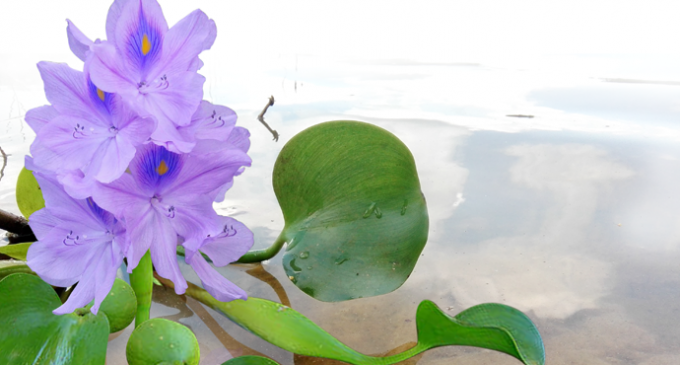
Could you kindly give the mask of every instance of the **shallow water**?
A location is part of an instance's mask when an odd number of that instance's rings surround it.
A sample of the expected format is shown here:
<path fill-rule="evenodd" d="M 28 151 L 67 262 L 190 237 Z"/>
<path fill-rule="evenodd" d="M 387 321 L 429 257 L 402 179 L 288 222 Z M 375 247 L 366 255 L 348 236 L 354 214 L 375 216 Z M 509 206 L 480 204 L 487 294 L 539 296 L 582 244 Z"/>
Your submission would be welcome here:
<path fill-rule="evenodd" d="M 639 58 L 563 56 L 527 68 L 496 63 L 411 61 L 376 57 L 340 59 L 321 55 L 283 53 L 237 58 L 219 41 L 205 57 L 205 99 L 236 109 L 240 125 L 251 129 L 253 166 L 237 179 L 225 202 L 216 205 L 218 212 L 243 221 L 255 232 L 255 248 L 271 245 L 284 225 L 271 184 L 271 171 L 278 152 L 290 138 L 307 127 L 328 120 L 361 120 L 383 127 L 401 139 L 414 154 L 431 220 L 429 240 L 412 275 L 400 289 L 386 295 L 340 303 L 323 303 L 310 298 L 290 282 L 281 265 L 281 254 L 262 265 L 234 265 L 218 270 L 253 296 L 287 303 L 349 346 L 365 354 L 378 355 L 403 351 L 416 343 L 415 312 L 419 302 L 428 298 L 453 315 L 473 305 L 488 302 L 506 303 L 528 313 L 543 335 L 549 364 L 626 364 L 657 365 L 680 363 L 680 193 L 680 129 L 677 125 L 680 107 L 680 86 L 656 67 L 639 67 Z M 39 60 L 67 61 L 74 67 L 81 67 L 68 53 L 49 50 L 45 55 L 0 60 L 0 146 L 8 157 L 0 184 L 0 208 L 17 213 L 13 188 L 34 135 L 23 121 L 26 110 L 46 103 L 34 63 Z M 219 364 L 234 356 L 260 353 L 284 364 L 328 364 L 337 362 L 294 356 L 267 343 L 197 302 L 163 290 L 155 290 L 152 316 L 173 319 L 190 327 L 198 336 L 204 365 Z M 486 350 L 448 347 L 429 351 L 404 363 L 431 364 L 517 364 L 516 359 Z M 130 328 L 111 336 L 106 364 L 124 364 L 125 344 Z M 271 94 L 277 102 L 266 114 L 266 121 L 282 136 L 276 143 L 256 118 Z M 193 283 L 201 283 L 185 264 L 182 270 Z M 556 64 L 585 65 L 589 67 L 548 67 Z M 509 117 L 520 113 L 534 118 Z"/>

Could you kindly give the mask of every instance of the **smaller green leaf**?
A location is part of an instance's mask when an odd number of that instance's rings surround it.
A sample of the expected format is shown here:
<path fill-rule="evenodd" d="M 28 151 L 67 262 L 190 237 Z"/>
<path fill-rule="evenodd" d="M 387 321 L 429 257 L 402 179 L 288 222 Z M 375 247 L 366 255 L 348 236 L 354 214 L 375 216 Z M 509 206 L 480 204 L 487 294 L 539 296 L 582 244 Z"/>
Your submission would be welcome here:
<path fill-rule="evenodd" d="M 40 186 L 31 171 L 23 168 L 20 173 L 17 181 L 16 192 L 16 196 L 17 204 L 22 214 L 27 219 L 36 211 L 45 207 L 44 201 Z"/>
<path fill-rule="evenodd" d="M 278 363 L 268 358 L 254 355 L 250 355 L 248 356 L 242 356 L 231 359 L 220 365 L 279 365 Z"/>
<path fill-rule="evenodd" d="M 137 308 L 137 302 L 135 294 L 131 286 L 121 279 L 116 278 L 111 290 L 100 306 L 99 311 L 108 317 L 110 328 L 110 333 L 114 333 L 126 328 L 134 320 Z M 90 310 L 92 303 L 86 307 Z"/>
<path fill-rule="evenodd" d="M 144 322 L 133 331 L 127 344 L 126 351 L 127 360 L 130 365 L 182 364 L 185 365 L 198 365 L 200 356 L 199 347 L 196 338 L 189 328 L 176 322 L 161 318 L 153 318 Z"/>
<path fill-rule="evenodd" d="M 109 325 L 106 316 L 102 315 L 95 316 L 88 311 L 80 310 L 66 315 L 55 315 L 51 312 L 62 304 L 52 287 L 36 276 L 22 273 L 14 273 L 0 280 L 0 341 L 0 363 L 9 365 L 20 364 L 51 364 L 55 365 L 78 364 L 104 364 L 109 332 Z"/>
<path fill-rule="evenodd" d="M 18 273 L 34 274 L 32 270 L 28 266 L 25 262 L 17 261 L 13 261 L 0 261 L 0 280 L 11 274 Z"/>
<path fill-rule="evenodd" d="M 418 307 L 416 318 L 418 333 L 418 347 L 432 348 L 441 346 L 452 345 L 473 346 L 500 351 L 515 357 L 528 365 L 543 365 L 545 361 L 545 354 L 542 339 L 537 329 L 528 317 L 518 310 L 505 305 L 493 303 L 482 304 L 469 308 L 452 318 L 445 313 L 432 302 L 425 299 Z"/>
<path fill-rule="evenodd" d="M 0 246 L 0 254 L 3 254 L 17 260 L 26 261 L 27 252 L 29 248 L 33 242 L 29 242 L 27 243 L 23 243 Z"/>

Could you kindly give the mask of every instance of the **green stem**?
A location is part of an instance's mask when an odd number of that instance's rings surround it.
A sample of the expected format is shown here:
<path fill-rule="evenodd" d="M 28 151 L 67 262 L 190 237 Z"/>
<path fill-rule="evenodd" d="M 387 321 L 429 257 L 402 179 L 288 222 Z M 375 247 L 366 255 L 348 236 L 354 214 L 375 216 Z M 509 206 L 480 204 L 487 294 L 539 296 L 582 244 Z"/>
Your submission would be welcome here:
<path fill-rule="evenodd" d="M 281 249 L 286 241 L 286 239 L 282 233 L 273 244 L 269 248 L 257 250 L 250 251 L 243 255 L 237 262 L 240 263 L 250 263 L 259 262 L 270 259 L 276 255 Z"/>
<path fill-rule="evenodd" d="M 152 297 L 153 283 L 153 267 L 149 251 L 142 257 L 142 258 L 137 266 L 130 275 L 130 283 L 135 293 L 137 301 L 137 311 L 135 319 L 135 329 L 137 327 L 150 318 L 150 310 Z"/>
<path fill-rule="evenodd" d="M 290 351 L 308 356 L 316 356 L 330 358 L 353 364 L 368 365 L 388 365 L 400 362 L 416 355 L 428 349 L 429 347 L 420 343 L 410 349 L 398 354 L 386 357 L 374 357 L 362 354 L 351 349 L 340 342 L 335 346 L 335 350 L 330 350 L 325 354 L 312 355 L 308 353 L 297 351 L 282 343 L 272 342 L 275 337 L 267 336 L 267 329 L 260 326 L 254 318 L 263 315 L 260 302 L 269 302 L 262 299 L 251 297 L 246 301 L 238 300 L 227 303 L 220 302 L 213 297 L 206 291 L 189 282 L 185 294 L 195 299 L 207 306 L 224 315 L 236 323 L 269 342 Z M 170 288 L 174 288 L 174 284 L 170 280 L 157 276 L 155 277 L 164 285 Z"/>
<path fill-rule="evenodd" d="M 254 250 L 246 253 L 240 258 L 235 263 L 252 263 L 259 262 L 270 259 L 276 255 L 280 250 L 283 246 L 286 241 L 282 233 L 277 239 L 271 246 L 265 249 Z M 177 255 L 185 257 L 185 249 L 181 246 L 177 246 Z M 204 254 L 202 254 L 208 262 L 212 262 L 208 256 Z"/>

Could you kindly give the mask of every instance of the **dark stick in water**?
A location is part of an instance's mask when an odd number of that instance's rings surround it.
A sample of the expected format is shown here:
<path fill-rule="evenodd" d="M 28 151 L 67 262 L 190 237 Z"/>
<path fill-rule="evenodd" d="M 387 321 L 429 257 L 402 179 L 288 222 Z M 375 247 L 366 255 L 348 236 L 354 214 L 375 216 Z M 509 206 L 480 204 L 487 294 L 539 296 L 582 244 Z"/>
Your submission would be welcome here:
<path fill-rule="evenodd" d="M 259 115 L 258 119 L 272 134 L 274 138 L 273 139 L 274 141 L 278 141 L 279 136 L 276 130 L 272 130 L 270 126 L 266 123 L 264 119 L 264 115 L 270 106 L 273 106 L 275 101 L 273 96 L 270 96 L 269 100 L 267 104 Z"/>

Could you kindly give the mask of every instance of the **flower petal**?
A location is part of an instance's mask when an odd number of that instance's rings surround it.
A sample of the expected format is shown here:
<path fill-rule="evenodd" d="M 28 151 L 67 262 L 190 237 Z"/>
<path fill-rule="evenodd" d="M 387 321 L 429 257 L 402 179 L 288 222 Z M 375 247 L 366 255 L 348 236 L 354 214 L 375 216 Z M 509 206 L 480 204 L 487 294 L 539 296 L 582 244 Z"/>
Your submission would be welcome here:
<path fill-rule="evenodd" d="M 141 208 L 144 210 L 126 216 L 127 231 L 129 239 L 129 246 L 125 254 L 127 258 L 128 268 L 129 274 L 139 263 L 139 262 L 149 249 L 156 238 L 153 225 L 156 221 L 155 214 L 151 206 Z M 167 232 L 159 232 L 159 234 L 167 234 Z"/>
<path fill-rule="evenodd" d="M 133 158 L 135 154 L 135 147 L 129 142 L 120 137 L 109 138 L 103 142 L 96 153 L 102 158 L 96 162 L 94 161 L 89 165 L 94 167 L 93 171 L 95 179 L 104 183 L 109 183 L 119 178 L 125 172 L 128 167 L 129 163 Z"/>
<path fill-rule="evenodd" d="M 191 194 L 188 193 L 180 196 L 166 196 L 163 201 L 175 208 L 176 213 L 173 222 L 173 226 L 178 234 L 184 238 L 184 245 L 188 251 L 196 250 L 199 244 L 211 233 L 216 233 L 220 231 L 222 227 L 220 224 L 219 217 L 212 206 L 212 201 L 208 196 Z M 191 255 L 190 251 L 187 256 Z"/>
<path fill-rule="evenodd" d="M 131 0 L 126 3 L 116 22 L 114 42 L 119 55 L 125 62 L 130 70 L 143 78 L 148 74 L 148 72 L 161 57 L 161 50 L 165 33 L 169 30 L 159 4 L 154 0 Z"/>
<path fill-rule="evenodd" d="M 159 126 L 153 133 L 151 137 L 154 143 L 165 148 L 170 151 L 179 154 L 191 152 L 196 144 L 192 135 L 186 133 L 182 133 L 172 124 L 166 122 Z"/>
<path fill-rule="evenodd" d="M 73 312 L 75 309 L 83 307 L 94 299 L 94 303 L 91 312 L 96 315 L 101 304 L 110 291 L 115 279 L 116 272 L 122 261 L 122 254 L 112 252 L 112 247 L 104 245 L 100 248 L 85 272 L 82 276 L 75 289 L 64 304 L 52 312 L 58 315 Z"/>
<path fill-rule="evenodd" d="M 43 61 L 37 64 L 45 86 L 46 97 L 56 110 L 62 113 L 70 113 L 79 116 L 84 117 L 91 113 L 91 107 L 89 93 L 84 73 L 70 68 L 67 64 Z"/>
<path fill-rule="evenodd" d="M 92 196 L 92 195 L 97 183 L 92 174 L 86 175 L 79 169 L 74 170 L 61 170 L 57 172 L 57 176 L 59 183 L 63 185 L 64 189 L 69 195 L 75 199 L 85 199 Z"/>
<path fill-rule="evenodd" d="M 51 285 L 60 286 L 68 286 L 79 280 L 100 248 L 104 243 L 101 238 L 93 239 L 80 237 L 75 245 L 75 235 L 85 235 L 89 234 L 101 236 L 101 232 L 94 231 L 87 227 L 76 222 L 64 222 L 60 220 L 60 225 L 54 226 L 41 240 L 30 246 L 27 255 L 27 263 L 29 267 Z M 43 219 L 47 214 L 36 215 L 36 219 L 40 220 L 39 224 L 51 224 Z"/>
<path fill-rule="evenodd" d="M 228 302 L 237 299 L 247 300 L 247 295 L 245 291 L 234 284 L 221 275 L 213 268 L 209 265 L 202 255 L 195 255 L 190 264 L 200 279 L 205 289 L 214 297 L 218 300 L 224 302 Z"/>
<path fill-rule="evenodd" d="M 71 220 L 74 216 L 79 224 L 85 225 L 94 230 L 103 227 L 100 217 L 94 214 L 88 203 L 83 200 L 75 200 L 65 192 L 62 186 L 50 176 L 34 171 L 34 175 L 41 189 L 45 203 L 45 207 L 49 209 L 50 213 L 60 219 Z"/>
<path fill-rule="evenodd" d="M 46 105 L 40 107 L 34 108 L 28 111 L 25 116 L 25 120 L 32 129 L 37 134 L 41 128 L 49 123 L 53 119 L 59 114 L 54 107 L 50 105 Z"/>
<path fill-rule="evenodd" d="M 191 122 L 191 118 L 202 100 L 203 94 L 203 85 L 205 81 L 204 77 L 194 72 L 186 72 L 164 75 L 165 79 L 151 82 L 146 86 L 141 88 L 141 93 L 135 100 L 135 108 L 141 116 L 145 111 L 157 118 L 159 124 L 159 128 L 172 125 L 179 126 L 187 125 Z"/>
<path fill-rule="evenodd" d="M 140 76 L 136 71 L 132 70 L 124 61 L 110 42 L 103 42 L 92 46 L 93 56 L 86 64 L 86 68 L 95 85 L 106 92 L 121 94 L 125 99 L 134 100 L 139 93 L 137 86 Z"/>
<path fill-rule="evenodd" d="M 100 147 L 108 138 L 108 129 L 97 123 L 96 119 L 88 120 L 76 117 L 60 115 L 41 129 L 33 144 L 44 146 L 56 155 L 34 154 L 34 162 L 38 165 L 53 171 L 64 169 L 70 170 L 84 168 L 90 164 Z"/>
<path fill-rule="evenodd" d="M 154 212 L 146 216 L 149 218 L 144 221 L 144 225 L 142 229 L 147 231 L 148 236 L 152 236 L 150 251 L 153 264 L 159 275 L 172 281 L 175 285 L 175 292 L 178 294 L 183 294 L 188 286 L 180 270 L 177 260 L 176 251 L 178 238 L 176 233 L 171 224 L 169 218 L 154 210 Z M 137 241 L 133 241 L 134 246 Z"/>
<path fill-rule="evenodd" d="M 130 174 L 125 173 L 120 178 L 109 184 L 97 184 L 93 192 L 93 199 L 102 208 L 112 213 L 119 218 L 130 216 L 134 216 L 138 217 L 145 213 L 150 207 L 150 203 L 151 195 L 147 195 L 143 192 Z M 128 228 L 132 222 L 128 222 Z"/>
<path fill-rule="evenodd" d="M 242 166 L 250 166 L 251 160 L 244 152 L 237 150 L 225 150 L 210 154 L 202 155 L 198 155 L 190 154 L 185 156 L 182 172 L 172 184 L 168 185 L 167 189 L 163 190 L 163 195 L 169 197 L 172 195 L 176 196 L 185 195 L 187 191 L 193 194 L 209 194 L 211 199 L 215 198 L 214 194 L 210 194 L 223 185 L 233 179 L 233 177 Z"/>
<path fill-rule="evenodd" d="M 94 43 L 90 39 L 81 32 L 71 21 L 67 19 L 67 32 L 68 42 L 71 50 L 77 57 L 83 61 L 85 61 L 86 57 L 90 50 L 90 46 Z"/>
<path fill-rule="evenodd" d="M 169 74 L 187 71 L 193 60 L 205 49 L 210 48 L 216 36 L 216 29 L 214 21 L 208 18 L 207 15 L 200 10 L 195 10 L 177 23 L 166 34 L 163 42 L 162 57 L 164 64 L 158 67 L 165 73 Z"/>
<path fill-rule="evenodd" d="M 200 139 L 212 139 L 224 142 L 228 140 L 237 120 L 237 115 L 233 110 L 225 106 L 218 105 L 214 105 L 207 101 L 203 100 L 192 117 L 191 123 L 186 126 L 177 128 L 182 134 Z"/>
<path fill-rule="evenodd" d="M 116 34 L 115 32 L 118 21 L 126 4 L 127 4 L 129 0 L 115 0 L 109 9 L 107 16 L 106 26 L 106 30 L 107 40 L 111 42 L 115 42 Z"/>
<path fill-rule="evenodd" d="M 242 223 L 230 217 L 220 216 L 220 220 L 223 226 L 223 230 L 205 240 L 203 244 L 200 248 L 200 251 L 208 255 L 215 265 L 219 267 L 224 266 L 236 261 L 251 249 L 254 242 L 253 233 Z"/>
<path fill-rule="evenodd" d="M 118 130 L 118 134 L 135 146 L 139 146 L 148 140 L 153 132 L 156 128 L 156 121 L 152 118 L 143 118 L 137 115 L 129 105 L 122 100 L 122 98 L 116 97 L 112 102 L 112 125 Z"/>

